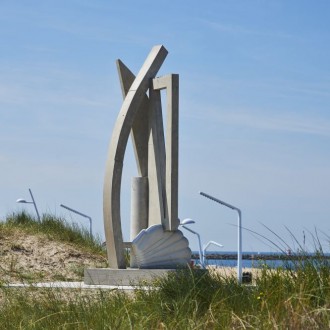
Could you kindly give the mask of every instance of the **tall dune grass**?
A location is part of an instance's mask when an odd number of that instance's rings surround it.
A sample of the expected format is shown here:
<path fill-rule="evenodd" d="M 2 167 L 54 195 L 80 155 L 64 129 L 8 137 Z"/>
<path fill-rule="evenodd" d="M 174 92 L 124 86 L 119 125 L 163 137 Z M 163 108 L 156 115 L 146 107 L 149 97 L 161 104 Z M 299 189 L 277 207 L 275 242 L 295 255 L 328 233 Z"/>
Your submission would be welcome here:
<path fill-rule="evenodd" d="M 254 286 L 238 284 L 235 277 L 223 277 L 219 275 L 190 271 L 181 271 L 168 277 L 157 281 L 146 290 L 141 287 L 136 289 L 134 294 L 126 294 L 117 290 L 110 292 L 106 291 L 86 292 L 77 291 L 69 294 L 65 289 L 27 289 L 23 291 L 5 288 L 0 290 L 2 296 L 0 328 L 7 329 L 129 329 L 272 329 L 326 329 L 330 327 L 330 301 L 329 268 L 316 268 L 312 265 L 303 266 L 295 271 L 283 269 L 263 269 Z"/>
<path fill-rule="evenodd" d="M 301 257 L 281 268 L 273 269 L 264 267 L 254 279 L 254 285 L 239 284 L 234 276 L 223 276 L 216 272 L 205 272 L 198 270 L 182 270 L 156 281 L 146 289 L 141 285 L 132 293 L 128 294 L 118 290 L 108 291 L 95 290 L 89 291 L 62 289 L 38 289 L 34 288 L 16 289 L 0 286 L 0 329 L 330 329 L 330 270 L 328 260 L 317 245 L 316 258 L 310 258 L 300 250 L 296 253 Z M 36 232 L 41 231 L 50 235 L 63 235 L 63 225 L 52 219 L 43 219 L 41 225 L 23 215 L 13 219 L 9 218 L 4 226 L 24 226 Z M 72 228 L 65 234 L 69 240 L 79 242 L 78 234 L 73 233 L 76 228 Z"/>
<path fill-rule="evenodd" d="M 15 213 L 8 215 L 5 221 L 0 223 L 0 230 L 10 230 L 21 229 L 32 234 L 40 234 L 38 233 L 46 234 L 51 239 L 61 241 L 70 242 L 93 252 L 97 252 L 101 253 L 103 252 L 101 240 L 98 236 L 90 236 L 88 230 L 74 223 L 69 223 L 63 218 L 48 214 L 43 214 L 40 222 L 34 217 L 24 211 L 19 213 Z"/>

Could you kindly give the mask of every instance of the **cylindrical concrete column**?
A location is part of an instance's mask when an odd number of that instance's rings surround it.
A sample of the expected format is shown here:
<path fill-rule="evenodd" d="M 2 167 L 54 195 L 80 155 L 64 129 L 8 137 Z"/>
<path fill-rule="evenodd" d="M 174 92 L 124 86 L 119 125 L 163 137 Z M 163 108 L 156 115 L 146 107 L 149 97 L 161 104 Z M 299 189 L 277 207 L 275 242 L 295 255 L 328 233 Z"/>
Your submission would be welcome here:
<path fill-rule="evenodd" d="M 146 229 L 148 226 L 148 177 L 133 177 L 131 187 L 131 225 L 130 236 L 131 242 L 135 238 L 142 229 Z"/>

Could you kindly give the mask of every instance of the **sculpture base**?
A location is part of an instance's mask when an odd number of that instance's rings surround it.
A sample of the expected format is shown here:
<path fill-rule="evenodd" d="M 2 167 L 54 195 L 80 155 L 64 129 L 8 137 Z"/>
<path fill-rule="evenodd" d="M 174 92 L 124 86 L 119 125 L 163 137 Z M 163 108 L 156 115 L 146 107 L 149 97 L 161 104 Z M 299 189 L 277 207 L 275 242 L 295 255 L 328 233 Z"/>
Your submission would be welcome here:
<path fill-rule="evenodd" d="M 166 276 L 170 273 L 176 272 L 178 269 L 142 269 L 134 268 L 122 269 L 100 268 L 96 268 L 94 269 L 85 269 L 84 274 L 84 283 L 90 285 L 107 285 L 128 286 L 132 286 L 142 284 L 149 284 L 157 278 Z"/>

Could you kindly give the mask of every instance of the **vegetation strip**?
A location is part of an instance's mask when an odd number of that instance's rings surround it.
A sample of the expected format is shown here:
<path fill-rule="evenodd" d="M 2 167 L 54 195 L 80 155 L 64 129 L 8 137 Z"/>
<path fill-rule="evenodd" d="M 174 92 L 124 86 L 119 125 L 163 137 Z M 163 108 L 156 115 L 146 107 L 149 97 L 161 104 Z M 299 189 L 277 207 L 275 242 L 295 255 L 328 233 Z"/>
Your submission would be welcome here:
<path fill-rule="evenodd" d="M 283 267 L 272 269 L 267 267 L 261 268 L 253 280 L 253 287 L 237 283 L 235 275 L 224 276 L 216 270 L 205 273 L 189 271 L 182 271 L 157 280 L 147 287 L 142 283 L 129 293 L 118 290 L 68 290 L 61 288 L 21 288 L 17 290 L 7 287 L 3 281 L 0 285 L 0 329 L 330 329 L 330 267 L 328 258 L 322 258 L 321 246 L 316 252 L 320 257 L 315 260 L 295 260 L 294 270 Z M 2 243 L 9 225 L 5 223 L 0 226 L 0 234 Z M 53 240 L 57 236 L 49 231 L 49 236 Z M 63 239 L 60 244 L 66 244 Z M 34 232 L 38 232 L 35 226 Z"/>

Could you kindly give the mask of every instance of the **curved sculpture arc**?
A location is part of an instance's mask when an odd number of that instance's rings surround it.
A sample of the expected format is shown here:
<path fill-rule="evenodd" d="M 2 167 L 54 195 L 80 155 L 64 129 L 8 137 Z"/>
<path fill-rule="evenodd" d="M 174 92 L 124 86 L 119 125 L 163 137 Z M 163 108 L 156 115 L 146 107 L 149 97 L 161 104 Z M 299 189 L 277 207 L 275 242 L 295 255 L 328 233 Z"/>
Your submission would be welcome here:
<path fill-rule="evenodd" d="M 110 143 L 106 165 L 106 169 L 103 192 L 103 202 L 104 224 L 109 265 L 112 268 L 117 268 L 121 269 L 126 268 L 121 224 L 120 205 L 120 196 L 123 162 L 124 156 L 129 135 L 131 131 L 134 119 L 150 83 L 150 79 L 155 77 L 167 55 L 167 50 L 162 45 L 153 47 L 142 67 L 131 86 L 125 98 L 118 116 L 115 125 Z"/>

